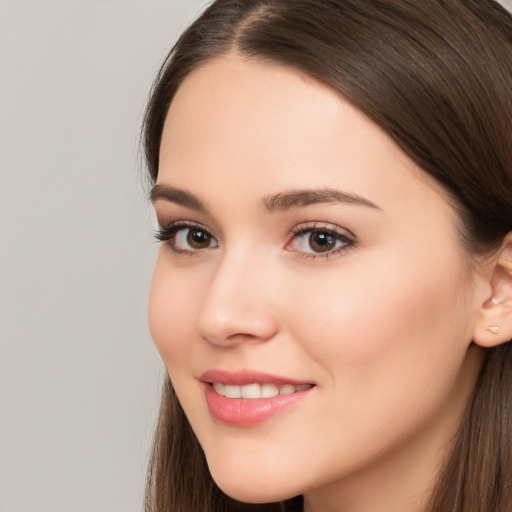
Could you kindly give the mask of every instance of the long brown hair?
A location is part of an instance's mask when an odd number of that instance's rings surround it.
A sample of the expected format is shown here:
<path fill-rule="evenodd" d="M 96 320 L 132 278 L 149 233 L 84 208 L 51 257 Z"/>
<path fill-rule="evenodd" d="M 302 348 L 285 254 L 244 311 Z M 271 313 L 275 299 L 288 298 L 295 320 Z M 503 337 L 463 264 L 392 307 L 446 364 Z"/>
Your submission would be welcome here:
<path fill-rule="evenodd" d="M 461 221 L 460 238 L 470 253 L 484 253 L 495 247 L 512 228 L 512 16 L 494 0 L 217 0 L 186 30 L 168 56 L 157 77 L 146 112 L 143 139 L 150 180 L 157 180 L 161 135 L 168 108 L 178 87 L 192 70 L 214 58 L 233 50 L 247 57 L 301 70 L 334 88 L 389 134 L 407 155 L 443 185 L 451 197 Z M 512 349 L 510 343 L 488 350 L 471 402 L 427 508 L 428 512 L 506 512 L 512 507 Z M 164 388 L 158 426 L 149 468 L 146 498 L 146 512 L 301 511 L 301 497 L 279 504 L 252 505 L 239 503 L 223 494 L 212 481 L 203 453 L 178 402 L 169 379 Z"/>

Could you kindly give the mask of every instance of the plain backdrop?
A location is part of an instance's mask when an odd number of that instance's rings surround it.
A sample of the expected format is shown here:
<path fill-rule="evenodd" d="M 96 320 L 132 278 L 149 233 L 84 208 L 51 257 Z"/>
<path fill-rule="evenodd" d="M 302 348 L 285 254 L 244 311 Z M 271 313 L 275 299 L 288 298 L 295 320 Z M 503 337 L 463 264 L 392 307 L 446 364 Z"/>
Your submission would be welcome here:
<path fill-rule="evenodd" d="M 161 62 L 183 28 L 199 13 L 206 0 L 88 0 L 0 0 L 0 493 L 0 512 L 141 512 L 147 454 L 157 408 L 163 370 L 148 333 L 146 316 L 148 287 L 156 248 L 152 238 L 151 218 L 140 179 L 138 156 L 138 140 L 142 114 L 151 83 Z"/>
<path fill-rule="evenodd" d="M 150 85 L 162 59 L 182 29 L 207 4 L 205 0 L 0 0 L 0 508 L 0 512 L 141 512 L 146 460 L 164 371 L 148 334 L 146 316 L 148 288 L 156 247 L 152 239 L 152 222 L 139 175 L 138 141 L 141 118 Z"/>

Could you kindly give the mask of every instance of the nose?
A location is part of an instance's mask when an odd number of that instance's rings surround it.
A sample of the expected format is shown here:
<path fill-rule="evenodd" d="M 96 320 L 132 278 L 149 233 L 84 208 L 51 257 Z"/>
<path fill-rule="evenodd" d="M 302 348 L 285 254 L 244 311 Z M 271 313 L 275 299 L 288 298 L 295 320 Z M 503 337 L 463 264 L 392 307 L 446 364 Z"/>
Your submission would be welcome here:
<path fill-rule="evenodd" d="M 199 311 L 198 328 L 202 338 L 217 346 L 227 347 L 243 343 L 260 343 L 269 340 L 274 337 L 278 330 L 277 308 L 275 302 L 275 277 L 270 269 L 265 270 L 259 258 L 251 257 L 246 254 L 238 253 L 223 258 L 212 272 L 211 279 L 206 285 L 208 287 Z"/>

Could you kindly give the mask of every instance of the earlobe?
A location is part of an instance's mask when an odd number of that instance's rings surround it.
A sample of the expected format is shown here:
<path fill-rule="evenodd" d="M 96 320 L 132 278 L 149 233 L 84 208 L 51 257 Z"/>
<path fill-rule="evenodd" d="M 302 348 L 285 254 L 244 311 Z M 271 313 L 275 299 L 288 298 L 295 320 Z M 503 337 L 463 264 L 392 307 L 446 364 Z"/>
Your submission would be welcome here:
<path fill-rule="evenodd" d="M 492 296 L 485 301 L 481 307 L 474 327 L 473 340 L 477 345 L 486 348 L 490 348 L 507 342 L 512 339 L 512 231 L 506 235 L 498 252 L 498 256 L 494 263 L 491 275 L 490 284 Z"/>

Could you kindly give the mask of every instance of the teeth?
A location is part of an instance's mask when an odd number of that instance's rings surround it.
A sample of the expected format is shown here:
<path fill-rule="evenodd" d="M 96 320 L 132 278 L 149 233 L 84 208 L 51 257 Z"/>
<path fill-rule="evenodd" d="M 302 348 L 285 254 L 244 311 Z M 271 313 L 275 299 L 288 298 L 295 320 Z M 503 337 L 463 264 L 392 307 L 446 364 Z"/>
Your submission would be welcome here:
<path fill-rule="evenodd" d="M 277 385 L 273 384 L 262 384 L 261 387 L 261 394 L 262 398 L 270 398 L 278 395 L 279 393 L 279 389 Z"/>
<path fill-rule="evenodd" d="M 291 394 L 295 392 L 296 388 L 294 385 L 289 384 L 285 384 L 285 385 L 280 386 L 279 390 L 279 394 L 284 395 L 286 395 Z"/>
<path fill-rule="evenodd" d="M 219 394 L 224 395 L 225 393 L 225 388 L 224 384 L 218 382 L 214 382 L 213 385 L 214 390 Z"/>
<path fill-rule="evenodd" d="M 225 385 L 224 388 L 224 395 L 229 398 L 241 398 L 241 386 L 235 385 Z"/>
<path fill-rule="evenodd" d="M 269 383 L 260 384 L 256 383 L 239 386 L 240 385 L 229 385 L 216 382 L 212 383 L 214 390 L 219 394 L 231 398 L 257 399 L 262 398 L 271 398 L 280 395 L 286 395 L 305 390 L 310 389 L 312 386 L 308 384 L 296 386 L 291 384 L 278 385 Z"/>
<path fill-rule="evenodd" d="M 242 398 L 251 399 L 259 398 L 261 395 L 261 390 L 260 385 L 255 383 L 255 384 L 244 385 L 240 387 L 241 391 L 241 396 Z"/>

